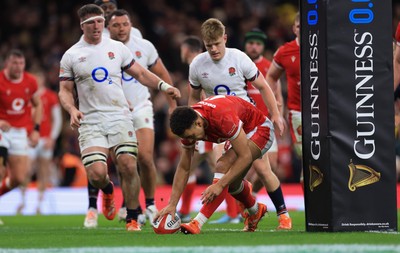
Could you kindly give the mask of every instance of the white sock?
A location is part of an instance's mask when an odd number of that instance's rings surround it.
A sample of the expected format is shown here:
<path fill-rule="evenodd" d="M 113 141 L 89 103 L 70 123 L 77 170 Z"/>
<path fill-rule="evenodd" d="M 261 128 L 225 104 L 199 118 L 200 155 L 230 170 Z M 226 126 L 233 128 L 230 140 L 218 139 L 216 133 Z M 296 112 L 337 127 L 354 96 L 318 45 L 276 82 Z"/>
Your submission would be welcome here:
<path fill-rule="evenodd" d="M 194 219 L 198 221 L 200 226 L 200 229 L 208 220 L 208 218 L 203 214 L 199 212 L 195 218 Z"/>
<path fill-rule="evenodd" d="M 258 211 L 258 203 L 256 202 L 253 206 L 247 209 L 250 215 L 256 214 Z"/>

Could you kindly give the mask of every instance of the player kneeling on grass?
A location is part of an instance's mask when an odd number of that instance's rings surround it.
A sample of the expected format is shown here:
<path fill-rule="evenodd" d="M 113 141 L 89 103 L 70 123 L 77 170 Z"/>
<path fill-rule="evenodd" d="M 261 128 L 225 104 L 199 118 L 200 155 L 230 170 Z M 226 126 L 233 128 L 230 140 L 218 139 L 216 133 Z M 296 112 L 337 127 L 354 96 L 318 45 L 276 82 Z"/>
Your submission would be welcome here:
<path fill-rule="evenodd" d="M 191 106 L 178 107 L 172 114 L 170 120 L 170 125 L 172 132 L 182 138 L 182 150 L 180 160 L 174 178 L 171 197 L 167 206 L 156 215 L 155 220 L 161 219 L 166 213 L 175 216 L 177 204 L 187 182 L 190 172 L 190 164 L 197 140 L 203 140 L 218 143 L 230 140 L 231 147 L 217 162 L 213 184 L 204 191 L 201 198 L 203 205 L 198 215 L 190 222 L 181 225 L 181 231 L 186 234 L 199 234 L 202 226 L 208 220 L 225 198 L 228 192 L 238 201 L 242 202 L 247 211 L 244 215 L 245 225 L 243 231 L 254 232 L 260 220 L 267 211 L 266 205 L 257 202 L 251 193 L 251 185 L 243 179 L 253 161 L 262 157 L 272 145 L 274 134 L 273 123 L 258 109 L 248 102 L 238 97 L 220 95 L 205 99 Z M 280 134 L 283 132 L 283 125 L 274 99 L 271 103 L 272 111 L 271 118 Z"/>

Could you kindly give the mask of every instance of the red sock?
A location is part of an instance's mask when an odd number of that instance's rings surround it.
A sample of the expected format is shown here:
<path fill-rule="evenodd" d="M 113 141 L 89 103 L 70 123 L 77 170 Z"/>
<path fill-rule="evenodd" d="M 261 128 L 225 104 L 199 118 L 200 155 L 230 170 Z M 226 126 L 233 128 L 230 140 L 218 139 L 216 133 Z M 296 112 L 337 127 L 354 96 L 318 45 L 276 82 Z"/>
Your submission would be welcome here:
<path fill-rule="evenodd" d="M 231 194 L 227 194 L 225 199 L 227 207 L 226 208 L 227 215 L 231 218 L 236 218 L 238 214 L 237 206 L 236 201 L 236 200 Z"/>
<path fill-rule="evenodd" d="M 5 179 L 4 177 L 0 185 L 0 196 L 3 195 L 8 192 L 12 189 L 9 185 L 10 184 L 6 182 L 9 181 L 9 177 L 5 177 Z"/>
<path fill-rule="evenodd" d="M 184 215 L 186 215 L 190 213 L 191 206 L 191 202 L 194 191 L 196 186 L 196 182 L 192 182 L 187 184 L 183 192 L 182 197 L 181 207 L 179 212 Z"/>
<path fill-rule="evenodd" d="M 245 180 L 242 181 L 244 186 L 241 192 L 237 193 L 234 195 L 232 195 L 235 199 L 243 203 L 244 207 L 247 208 L 253 207 L 255 205 L 256 201 L 255 197 L 252 194 L 250 188 L 249 182 Z"/>
<path fill-rule="evenodd" d="M 202 213 L 205 217 L 210 218 L 211 216 L 222 202 L 225 198 L 228 192 L 228 187 L 225 187 L 221 193 L 221 194 L 216 197 L 212 202 L 205 204 L 204 203 L 201 209 L 200 208 L 200 213 Z M 213 184 L 214 184 L 219 181 L 219 179 L 215 179 L 214 177 Z"/>

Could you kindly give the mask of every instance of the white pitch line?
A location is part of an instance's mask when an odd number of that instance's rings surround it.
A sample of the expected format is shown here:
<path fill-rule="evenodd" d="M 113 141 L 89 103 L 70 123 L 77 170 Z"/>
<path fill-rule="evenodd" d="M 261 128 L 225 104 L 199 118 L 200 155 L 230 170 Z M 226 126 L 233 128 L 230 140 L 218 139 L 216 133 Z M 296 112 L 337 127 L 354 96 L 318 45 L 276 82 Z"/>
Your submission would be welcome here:
<path fill-rule="evenodd" d="M 49 248 L 27 249 L 0 249 L 0 253 L 115 253 L 124 252 L 147 253 L 183 253 L 181 252 L 188 253 L 240 253 L 244 252 L 259 253 L 307 253 L 311 252 L 334 253 L 344 253 L 353 252 L 374 253 L 378 252 L 387 253 L 393 253 L 400 252 L 400 245 L 379 245 L 357 244 L 325 244 L 316 245 L 282 245 L 260 246 L 209 246 L 187 247 L 94 247 L 72 248 Z"/>

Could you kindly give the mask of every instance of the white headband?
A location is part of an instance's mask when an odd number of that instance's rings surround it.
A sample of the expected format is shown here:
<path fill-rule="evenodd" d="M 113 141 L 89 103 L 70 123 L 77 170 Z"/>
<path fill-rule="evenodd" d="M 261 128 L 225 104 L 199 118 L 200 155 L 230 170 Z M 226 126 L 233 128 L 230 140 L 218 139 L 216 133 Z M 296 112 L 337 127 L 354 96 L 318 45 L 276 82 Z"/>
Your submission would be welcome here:
<path fill-rule="evenodd" d="M 96 19 L 102 19 L 104 22 L 105 18 L 102 16 L 93 16 L 85 20 L 80 23 L 81 25 L 85 23 L 89 22 Z"/>

